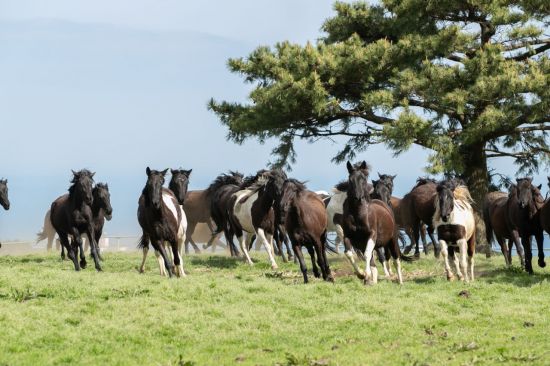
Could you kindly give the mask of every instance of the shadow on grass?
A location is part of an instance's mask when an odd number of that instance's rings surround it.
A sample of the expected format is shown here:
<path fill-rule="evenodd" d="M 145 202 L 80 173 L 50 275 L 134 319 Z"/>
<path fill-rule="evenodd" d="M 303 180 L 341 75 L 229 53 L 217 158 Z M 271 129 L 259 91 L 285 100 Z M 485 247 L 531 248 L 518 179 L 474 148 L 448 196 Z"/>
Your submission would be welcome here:
<path fill-rule="evenodd" d="M 501 267 L 479 272 L 478 277 L 489 283 L 501 283 L 512 284 L 519 287 L 530 287 L 545 281 L 550 281 L 550 274 L 546 273 L 537 273 L 530 275 L 519 267 L 509 267 L 511 268 Z"/>
<path fill-rule="evenodd" d="M 235 268 L 244 262 L 241 258 L 230 257 L 224 256 L 210 256 L 208 257 L 191 257 L 190 262 L 194 265 L 219 268 L 222 269 L 226 269 Z"/>

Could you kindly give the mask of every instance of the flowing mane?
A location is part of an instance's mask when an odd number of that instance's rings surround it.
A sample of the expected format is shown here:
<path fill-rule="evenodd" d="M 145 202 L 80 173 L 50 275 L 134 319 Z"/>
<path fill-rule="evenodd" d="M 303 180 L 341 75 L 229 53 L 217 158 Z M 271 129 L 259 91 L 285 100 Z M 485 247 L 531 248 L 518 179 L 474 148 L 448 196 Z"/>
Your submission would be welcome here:
<path fill-rule="evenodd" d="M 280 203 L 281 212 L 286 212 L 290 204 L 295 197 L 301 192 L 307 189 L 305 183 L 292 178 L 285 180 L 283 188 L 283 194 L 281 198 Z"/>
<path fill-rule="evenodd" d="M 453 193 L 453 194 L 455 201 L 465 209 L 471 208 L 471 204 L 473 203 L 473 200 L 468 189 L 465 185 L 460 185 L 456 187 L 455 186 Z"/>
<path fill-rule="evenodd" d="M 222 174 L 217 177 L 209 186 L 206 190 L 207 195 L 211 194 L 221 187 L 228 184 L 239 185 L 242 183 L 242 174 L 238 172 L 230 171 L 229 174 Z"/>
<path fill-rule="evenodd" d="M 420 177 L 416 179 L 416 184 L 413 188 L 413 189 L 420 186 L 428 184 L 437 184 L 437 182 L 435 179 L 427 177 Z"/>

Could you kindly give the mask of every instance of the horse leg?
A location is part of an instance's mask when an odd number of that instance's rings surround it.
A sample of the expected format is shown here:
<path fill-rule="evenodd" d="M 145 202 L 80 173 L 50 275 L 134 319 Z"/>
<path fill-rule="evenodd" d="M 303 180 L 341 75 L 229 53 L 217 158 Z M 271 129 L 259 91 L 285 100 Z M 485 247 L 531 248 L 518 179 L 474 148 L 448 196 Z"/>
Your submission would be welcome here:
<path fill-rule="evenodd" d="M 184 244 L 186 236 L 185 232 L 184 231 L 182 235 L 177 241 L 177 254 L 179 265 L 179 272 L 181 277 L 185 277 L 186 275 L 183 268 L 183 256 Z"/>
<path fill-rule="evenodd" d="M 464 277 L 462 278 L 466 281 L 464 282 L 469 282 L 469 275 L 467 257 L 467 242 L 465 238 L 458 240 L 457 244 L 459 249 L 460 263 L 461 271 Z"/>
<path fill-rule="evenodd" d="M 543 248 L 544 240 L 544 232 L 541 230 L 535 233 L 535 238 L 537 243 L 538 257 L 538 263 L 539 267 L 543 268 L 546 267 L 544 251 L 544 246 Z"/>
<path fill-rule="evenodd" d="M 456 272 L 458 277 L 460 281 L 464 281 L 464 276 L 461 270 L 460 265 L 460 250 L 457 254 L 454 247 L 448 247 L 449 252 L 451 257 L 453 260 Z"/>
<path fill-rule="evenodd" d="M 441 253 L 444 259 L 445 269 L 448 281 L 452 281 L 454 280 L 454 276 L 452 272 L 449 261 L 449 254 L 447 245 L 445 241 L 441 240 L 439 242 L 441 250 Z"/>
<path fill-rule="evenodd" d="M 374 284 L 373 279 L 373 272 L 370 266 L 375 263 L 370 264 L 372 261 L 375 244 L 374 239 L 373 241 L 372 237 L 368 239 L 366 248 L 364 253 L 365 259 L 365 274 L 366 272 L 365 284 Z M 376 269 L 376 273 L 377 275 L 377 271 Z"/>
<path fill-rule="evenodd" d="M 434 233 L 434 228 L 430 225 L 427 226 L 427 231 L 431 241 L 432 241 L 434 248 L 434 256 L 435 258 L 439 258 L 441 249 L 436 245 L 437 241 L 435 240 Z"/>
<path fill-rule="evenodd" d="M 425 254 L 427 255 L 428 254 L 428 250 L 427 248 L 428 244 L 426 238 L 426 225 L 421 223 L 419 233 L 420 234 L 420 238 L 422 242 Z M 435 243 L 431 242 L 434 247 L 435 250 Z"/>
<path fill-rule="evenodd" d="M 339 253 L 339 245 L 344 242 L 344 233 L 343 228 L 340 224 L 336 224 L 335 227 L 337 236 L 335 242 L 335 251 L 338 255 Z"/>
<path fill-rule="evenodd" d="M 517 253 L 520 258 L 522 268 L 525 268 L 526 262 L 525 253 L 523 245 L 519 236 L 519 232 L 516 230 L 512 230 L 511 233 L 511 239 L 513 242 L 516 248 Z M 512 244 L 510 244 L 509 247 L 509 254 L 510 260 L 511 262 L 512 254 Z"/>
<path fill-rule="evenodd" d="M 77 252 L 73 246 L 69 241 L 67 234 L 63 233 L 64 234 L 59 234 L 60 241 L 62 246 L 67 249 L 67 254 L 68 258 L 72 260 L 76 271 L 80 271 L 80 268 L 77 257 Z"/>
<path fill-rule="evenodd" d="M 359 279 L 364 280 L 365 276 L 364 272 L 360 269 L 355 260 L 355 256 L 352 247 L 351 243 L 349 238 L 344 238 L 345 253 L 346 257 L 354 269 L 356 275 Z"/>
<path fill-rule="evenodd" d="M 97 245 L 98 256 L 100 260 L 101 261 L 103 262 L 104 260 L 101 254 L 101 251 L 99 245 L 102 234 L 102 231 L 97 231 L 99 232 L 95 232 L 95 238 Z"/>
<path fill-rule="evenodd" d="M 502 236 L 495 233 L 495 236 L 498 243 L 501 249 L 501 251 L 504 257 L 506 266 L 509 267 L 511 266 L 511 261 L 510 259 L 508 246 L 506 240 Z"/>
<path fill-rule="evenodd" d="M 189 254 L 189 244 L 191 240 L 192 235 L 194 232 L 195 228 L 197 224 L 196 222 L 188 222 L 188 224 L 186 232 L 186 239 L 184 244 L 185 248 L 185 254 Z"/>
<path fill-rule="evenodd" d="M 99 251 L 98 247 L 98 243 L 96 242 L 93 227 L 90 225 L 87 230 L 87 236 L 90 243 L 91 253 L 94 260 L 95 267 L 97 271 L 102 271 L 101 265 L 100 264 L 98 251 Z"/>
<path fill-rule="evenodd" d="M 302 251 L 301 250 L 301 246 L 293 244 L 293 249 L 295 256 L 298 260 L 302 274 L 303 274 L 304 283 L 308 283 L 309 282 L 307 274 L 307 268 L 304 260 Z"/>
<path fill-rule="evenodd" d="M 277 229 L 274 234 L 275 243 L 274 250 L 275 248 L 277 249 L 277 253 L 276 254 L 281 256 L 284 263 L 287 263 L 288 261 L 285 255 L 283 248 L 283 244 L 281 238 L 282 235 L 280 231 Z"/>
<path fill-rule="evenodd" d="M 56 241 L 56 247 L 58 251 L 60 246 L 61 248 L 61 258 L 63 262 L 66 258 L 65 250 L 65 246 L 61 244 L 61 240 L 58 238 Z"/>
<path fill-rule="evenodd" d="M 80 263 L 79 263 L 81 268 L 84 269 L 88 266 L 87 265 L 84 248 L 83 247 L 83 240 L 78 230 L 74 229 L 72 232 L 72 237 L 73 245 L 76 245 L 76 249 L 79 253 L 80 259 Z"/>
<path fill-rule="evenodd" d="M 172 265 L 168 257 L 167 253 L 165 249 L 164 241 L 162 240 L 157 240 L 156 244 L 157 248 L 155 248 L 159 253 L 160 251 L 160 255 L 162 258 L 162 263 L 159 259 L 159 265 L 164 264 L 165 269 L 165 273 L 167 273 L 169 278 L 170 277 L 172 276 Z M 161 267 L 161 272 L 162 270 L 162 265 Z"/>
<path fill-rule="evenodd" d="M 306 246 L 306 248 L 310 256 L 312 264 L 313 273 L 315 278 L 319 278 L 320 276 L 319 268 L 318 268 L 316 263 L 315 262 L 315 253 L 314 249 L 312 245 L 308 243 Z"/>
<path fill-rule="evenodd" d="M 403 283 L 403 279 L 400 258 L 400 252 L 398 240 L 397 238 L 394 238 L 389 244 L 386 248 L 385 253 L 386 251 L 386 260 L 391 255 L 392 259 L 393 257 L 393 262 L 396 269 L 398 280 L 398 282 L 401 286 Z M 391 275 L 391 270 L 390 273 Z"/>
<path fill-rule="evenodd" d="M 380 247 L 376 249 L 376 251 L 377 255 L 380 262 L 382 264 L 385 277 L 387 278 L 389 277 L 389 273 L 387 269 L 386 263 L 387 259 L 382 247 Z"/>
<path fill-rule="evenodd" d="M 326 254 L 326 244 L 327 232 L 325 231 L 322 235 L 319 242 L 316 246 L 317 255 L 319 263 L 323 275 L 323 279 L 326 281 L 334 282 L 328 262 Z"/>
<path fill-rule="evenodd" d="M 174 265 L 174 273 L 176 277 L 180 277 L 185 276 L 185 273 L 181 273 L 184 271 L 183 270 L 182 262 L 180 257 L 178 241 L 172 241 L 174 242 L 170 242 L 170 248 L 172 252 Z"/>
<path fill-rule="evenodd" d="M 159 266 L 159 270 L 160 276 L 168 276 L 167 272 L 166 274 L 166 269 L 164 260 L 159 250 L 155 249 L 155 256 L 157 260 Z"/>
<path fill-rule="evenodd" d="M 265 247 L 268 254 L 272 269 L 274 270 L 278 269 L 278 265 L 276 263 L 273 255 L 273 251 L 272 247 L 270 243 L 266 237 L 265 231 L 261 228 L 256 229 L 257 236 L 260 240 L 259 239 L 259 243 L 263 243 Z"/>
<path fill-rule="evenodd" d="M 47 236 L 47 251 L 49 252 L 52 250 L 54 237 L 55 237 L 55 231 Z M 59 248 L 60 246 L 57 242 L 56 245 L 56 249 L 58 252 L 60 248 Z"/>
<path fill-rule="evenodd" d="M 248 243 L 245 239 L 244 233 L 241 230 L 240 233 L 237 233 L 237 237 L 239 242 L 241 251 L 244 253 L 246 260 L 249 265 L 253 265 L 253 263 L 250 257 L 248 249 Z M 247 235 L 246 239 L 249 239 L 249 236 Z"/>
<path fill-rule="evenodd" d="M 474 233 L 467 243 L 468 264 L 468 271 L 470 276 L 470 280 L 474 282 L 474 264 L 475 244 L 475 233 Z"/>
<path fill-rule="evenodd" d="M 533 274 L 532 261 L 531 237 L 528 235 L 523 235 L 521 238 L 521 242 L 524 250 L 525 252 L 525 268 L 526 270 L 529 274 Z"/>
<path fill-rule="evenodd" d="M 149 249 L 148 245 L 147 247 L 143 247 L 142 251 L 143 253 L 142 263 L 141 264 L 139 269 L 139 273 L 145 273 L 144 268 L 147 256 Z"/>

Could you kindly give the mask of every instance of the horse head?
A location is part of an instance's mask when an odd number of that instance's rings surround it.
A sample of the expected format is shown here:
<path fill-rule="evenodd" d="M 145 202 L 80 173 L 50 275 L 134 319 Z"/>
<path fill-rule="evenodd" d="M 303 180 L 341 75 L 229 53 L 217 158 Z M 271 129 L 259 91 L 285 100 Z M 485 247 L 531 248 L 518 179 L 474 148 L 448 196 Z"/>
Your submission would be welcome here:
<path fill-rule="evenodd" d="M 393 193 L 394 181 L 395 177 L 396 179 L 396 175 L 394 175 L 382 174 L 378 173 L 379 178 L 380 178 L 379 180 L 389 187 Z"/>
<path fill-rule="evenodd" d="M 369 167 L 365 161 L 353 165 L 348 160 L 347 164 L 347 168 L 349 175 L 348 177 L 349 187 L 347 191 L 347 197 L 359 200 L 363 198 L 369 200 L 369 193 L 367 188 L 367 184 L 369 173 Z"/>
<path fill-rule="evenodd" d="M 165 176 L 168 170 L 166 169 L 162 171 L 152 170 L 148 167 L 146 169 L 146 173 L 148 177 L 146 185 L 143 191 L 143 193 L 147 200 L 155 209 L 159 210 L 161 206 L 162 194 L 162 188 L 164 184 L 165 180 Z"/>
<path fill-rule="evenodd" d="M 266 173 L 268 178 L 268 180 L 265 186 L 265 193 L 277 201 L 280 201 L 283 194 L 284 188 L 284 184 L 287 179 L 287 175 L 284 171 L 280 169 L 276 169 Z"/>
<path fill-rule="evenodd" d="M 99 208 L 105 210 L 105 218 L 110 221 L 112 217 L 112 207 L 110 201 L 110 195 L 108 185 L 103 183 L 97 183 L 93 190 L 93 203 Z"/>
<path fill-rule="evenodd" d="M 8 194 L 7 179 L 4 179 L 0 180 L 0 203 L 5 210 L 9 210 L 10 206 L 10 202 L 8 196 Z"/>
<path fill-rule="evenodd" d="M 520 178 L 516 179 L 516 183 L 517 183 L 515 191 L 516 197 L 518 201 L 519 206 L 521 209 L 528 208 L 532 208 L 536 207 L 536 199 L 540 194 L 540 188 L 542 188 L 542 185 L 538 187 L 533 186 L 531 177 L 527 177 L 525 178 Z"/>
<path fill-rule="evenodd" d="M 390 204 L 393 187 L 393 182 L 386 179 L 382 179 L 378 180 L 372 180 L 374 191 L 370 197 L 381 200 L 386 203 Z"/>
<path fill-rule="evenodd" d="M 443 222 L 447 222 L 449 220 L 454 208 L 454 195 L 453 193 L 455 186 L 452 181 L 446 180 L 447 181 L 440 182 L 437 187 L 437 198 L 435 202 L 441 218 Z"/>
<path fill-rule="evenodd" d="M 92 205 L 93 201 L 93 197 L 92 192 L 94 183 L 93 178 L 95 174 L 86 169 L 83 169 L 77 172 L 72 171 L 73 174 L 72 185 L 69 189 L 70 195 L 75 197 L 76 199 L 80 199 L 88 205 Z"/>
<path fill-rule="evenodd" d="M 180 205 L 183 205 L 188 189 L 189 179 L 192 169 L 188 170 L 180 169 L 171 169 L 171 179 L 169 183 L 169 188 L 174 194 Z"/>

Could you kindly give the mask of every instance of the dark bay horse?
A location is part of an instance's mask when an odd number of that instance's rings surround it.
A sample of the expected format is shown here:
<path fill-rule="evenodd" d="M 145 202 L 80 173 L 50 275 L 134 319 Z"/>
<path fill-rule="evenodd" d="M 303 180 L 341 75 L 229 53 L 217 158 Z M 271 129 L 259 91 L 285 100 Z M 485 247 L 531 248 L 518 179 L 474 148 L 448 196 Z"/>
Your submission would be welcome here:
<path fill-rule="evenodd" d="M 292 244 L 294 254 L 299 262 L 301 271 L 303 275 L 304 283 L 308 283 L 307 269 L 302 252 L 302 247 L 306 248 L 311 258 L 314 276 L 318 278 L 322 275 L 323 279 L 327 281 L 334 281 L 326 255 L 327 216 L 324 203 L 320 196 L 313 192 L 308 190 L 304 184 L 294 179 L 287 179 L 286 175 L 275 172 L 269 175 L 266 190 L 272 193 L 274 198 L 278 205 L 277 214 L 282 216 L 278 221 L 283 222 Z M 317 256 L 317 265 L 315 260 Z"/>
<path fill-rule="evenodd" d="M 152 170 L 147 166 L 146 173 L 148 178 L 145 186 L 139 199 L 138 214 L 138 220 L 143 232 L 138 247 L 143 249 L 143 260 L 139 272 L 143 272 L 144 266 L 150 242 L 153 247 L 159 263 L 159 267 L 161 275 L 167 275 L 171 277 L 173 268 L 174 267 L 176 276 L 181 277 L 186 275 L 183 269 L 182 251 L 185 238 L 186 220 L 184 211 L 173 192 L 163 186 L 168 169 L 162 171 Z M 173 266 L 169 257 L 165 249 L 165 243 L 168 243 L 172 253 L 174 264 Z"/>
<path fill-rule="evenodd" d="M 235 235 L 230 224 L 229 212 L 233 194 L 240 190 L 243 182 L 243 175 L 238 172 L 230 171 L 229 174 L 221 174 L 213 181 L 207 189 L 209 192 L 211 206 L 210 209 L 211 215 L 216 227 L 211 237 L 215 237 L 218 233 L 223 232 L 230 250 L 231 256 L 238 257 L 240 254 L 233 241 L 233 236 Z"/>
<path fill-rule="evenodd" d="M 171 178 L 168 187 L 174 194 L 177 200 L 180 205 L 184 205 L 188 192 L 188 188 L 190 175 L 193 169 L 188 170 L 180 169 L 171 169 Z"/>
<path fill-rule="evenodd" d="M 540 219 L 542 228 L 549 234 L 550 234 L 550 199 L 546 199 L 544 204 L 540 211 Z M 548 185 L 550 188 L 550 177 L 548 177 Z"/>
<path fill-rule="evenodd" d="M 98 244 L 98 254 L 102 260 L 99 245 L 99 244 L 103 231 L 105 220 L 110 221 L 112 218 L 112 212 L 113 212 L 110 200 L 110 194 L 108 184 L 104 183 L 97 183 L 92 190 L 93 201 L 92 208 L 93 222 L 94 234 L 96 241 Z M 87 251 L 87 246 L 89 246 L 89 242 L 87 241 L 83 251 Z"/>
<path fill-rule="evenodd" d="M 437 185 L 434 180 L 425 178 L 419 178 L 414 188 L 403 197 L 400 203 L 400 216 L 403 226 L 411 239 L 411 246 L 405 250 L 405 254 L 409 252 L 410 248 L 415 247 L 415 256 L 420 256 L 419 245 L 419 234 L 423 223 L 426 224 L 428 234 L 434 246 L 434 255 L 438 258 L 440 249 L 436 244 L 437 242 L 434 237 L 433 216 L 435 212 L 435 199 L 437 191 Z M 427 255 L 427 247 L 425 246 L 424 251 Z"/>
<path fill-rule="evenodd" d="M 467 282 L 474 279 L 475 232 L 476 232 L 474 215 L 474 211 L 471 205 L 473 201 L 467 188 L 462 182 L 453 179 L 443 181 L 437 185 L 437 192 L 435 200 L 435 212 L 433 218 L 433 226 L 436 228 L 441 249 L 445 264 L 445 269 L 448 280 L 453 280 L 454 276 L 449 264 L 449 257 L 454 260 L 455 267 L 459 279 Z"/>
<path fill-rule="evenodd" d="M 493 234 L 498 243 L 505 258 L 506 265 L 510 266 L 512 262 L 512 258 L 511 253 L 513 244 L 515 244 L 517 252 L 520 258 L 521 266 L 525 268 L 525 260 L 523 247 L 521 244 L 517 230 L 510 224 L 508 216 L 508 206 L 509 194 L 504 192 L 498 192 L 489 192 L 485 197 L 483 205 L 483 218 L 486 230 L 486 238 L 488 243 L 492 246 Z"/>
<path fill-rule="evenodd" d="M 541 268 L 547 266 L 544 259 L 543 236 L 543 230 L 540 219 L 540 210 L 545 202 L 540 192 L 541 186 L 535 187 L 532 183 L 532 178 L 521 178 L 516 180 L 517 185 L 512 185 L 509 196 L 508 203 L 508 223 L 513 230 L 517 230 L 525 253 L 525 269 L 529 274 L 533 274 L 532 262 L 531 236 L 534 236 L 537 242 L 538 254 L 538 263 Z"/>
<path fill-rule="evenodd" d="M 5 210 L 9 210 L 10 206 L 10 202 L 8 196 L 8 194 L 7 179 L 4 179 L 0 180 L 0 204 Z M 0 249 L 1 247 L 1 242 L 0 244 Z"/>
<path fill-rule="evenodd" d="M 373 250 L 388 247 L 396 268 L 399 284 L 403 283 L 400 259 L 411 260 L 409 257 L 401 256 L 397 240 L 398 235 L 393 213 L 390 207 L 382 201 L 370 198 L 370 195 L 365 188 L 369 172 L 365 161 L 354 166 L 348 161 L 347 166 L 349 177 L 349 187 L 344 205 L 343 221 L 342 221 L 345 239 L 346 256 L 352 265 L 358 277 L 364 279 L 366 283 L 376 283 L 378 274 L 373 257 Z M 364 275 L 355 262 L 352 248 L 364 253 L 366 268 Z"/>
<path fill-rule="evenodd" d="M 78 172 L 73 172 L 72 184 L 69 189 L 69 193 L 58 198 L 52 203 L 50 211 L 50 220 L 60 239 L 62 246 L 66 248 L 68 253 L 68 257 L 72 260 L 76 271 L 86 267 L 86 261 L 83 249 L 80 253 L 80 264 L 77 258 L 78 249 L 82 248 L 82 242 L 81 235 L 85 233 L 90 243 L 91 250 L 95 265 L 96 270 L 101 271 L 101 267 L 99 259 L 99 249 L 95 238 L 93 214 L 92 208 L 93 200 L 92 190 L 94 173 L 84 169 Z M 69 236 L 72 236 L 72 243 L 69 242 Z"/>

